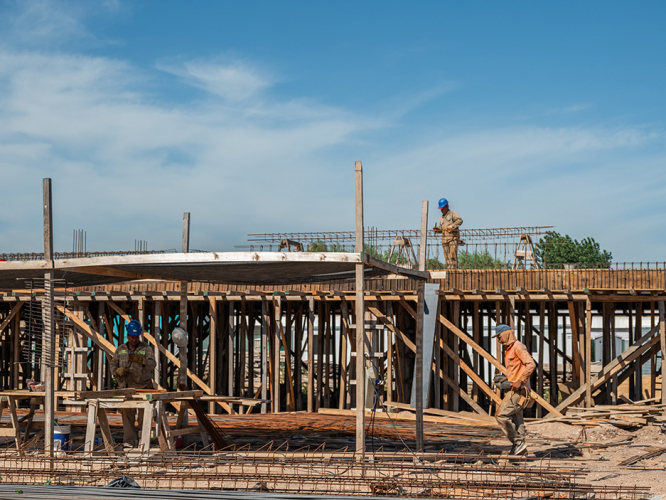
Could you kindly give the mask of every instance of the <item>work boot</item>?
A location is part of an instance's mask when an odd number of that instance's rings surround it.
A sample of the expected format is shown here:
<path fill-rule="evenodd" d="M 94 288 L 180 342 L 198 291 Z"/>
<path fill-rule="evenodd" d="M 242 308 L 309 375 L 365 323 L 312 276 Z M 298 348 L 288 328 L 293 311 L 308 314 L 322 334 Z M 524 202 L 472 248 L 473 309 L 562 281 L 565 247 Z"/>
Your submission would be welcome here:
<path fill-rule="evenodd" d="M 514 445 L 511 452 L 512 455 L 518 456 L 527 454 L 527 446 L 526 441 L 522 440 L 524 441 L 514 444 Z"/>

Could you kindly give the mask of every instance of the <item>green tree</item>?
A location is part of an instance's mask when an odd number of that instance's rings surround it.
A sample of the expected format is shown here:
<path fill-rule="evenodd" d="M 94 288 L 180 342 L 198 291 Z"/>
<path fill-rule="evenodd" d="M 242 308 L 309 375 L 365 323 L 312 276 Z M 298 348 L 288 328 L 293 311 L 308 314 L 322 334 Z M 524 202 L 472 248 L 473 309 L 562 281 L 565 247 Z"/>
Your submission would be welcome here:
<path fill-rule="evenodd" d="M 320 240 L 309 243 L 305 251 L 312 252 L 346 252 L 345 248 L 341 245 L 337 243 L 328 243 L 322 240 Z"/>
<path fill-rule="evenodd" d="M 495 259 L 487 250 L 482 252 L 477 252 L 471 253 L 463 252 L 459 252 L 458 257 L 458 269 L 505 269 L 511 266 L 499 259 Z"/>
<path fill-rule="evenodd" d="M 550 232 L 541 238 L 536 246 L 535 251 L 538 263 L 543 267 L 551 268 L 554 267 L 561 267 L 565 264 L 577 264 L 581 267 L 609 267 L 612 260 L 612 254 L 606 250 L 602 250 L 599 244 L 591 237 L 585 238 L 580 241 L 573 239 L 568 235 L 563 236 L 556 232 Z"/>

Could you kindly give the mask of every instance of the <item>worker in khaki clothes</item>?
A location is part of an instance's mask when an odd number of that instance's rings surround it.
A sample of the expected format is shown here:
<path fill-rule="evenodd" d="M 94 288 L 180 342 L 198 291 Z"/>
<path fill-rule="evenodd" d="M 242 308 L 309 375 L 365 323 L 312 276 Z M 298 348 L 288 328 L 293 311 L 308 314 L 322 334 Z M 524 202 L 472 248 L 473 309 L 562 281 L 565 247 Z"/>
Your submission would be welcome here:
<path fill-rule="evenodd" d="M 441 198 L 438 203 L 438 207 L 442 213 L 438 223 L 433 229 L 437 233 L 441 233 L 441 240 L 447 269 L 458 269 L 458 248 L 460 241 L 459 227 L 463 224 L 463 219 L 455 212 L 449 209 L 449 204 L 447 199 Z"/>
<path fill-rule="evenodd" d="M 127 342 L 119 346 L 111 362 L 111 372 L 115 375 L 119 388 L 154 389 L 153 374 L 156 364 L 153 349 L 146 343 L 141 341 L 142 327 L 139 321 L 133 320 L 126 325 Z M 136 416 L 136 409 L 127 408 L 122 410 L 124 438 L 124 444 L 128 447 L 135 447 L 138 442 L 135 426 Z M 143 410 L 139 410 L 139 428 L 143 419 Z"/>
<path fill-rule="evenodd" d="M 508 325 L 500 324 L 496 326 L 496 332 L 493 338 L 499 337 L 499 342 L 504 348 L 504 363 L 507 370 L 507 375 L 499 374 L 495 376 L 494 386 L 508 391 L 498 409 L 496 415 L 496 419 L 505 434 L 512 444 L 510 455 L 521 455 L 527 453 L 526 434 L 523 416 L 523 410 L 530 402 L 530 388 L 529 379 L 536 366 L 535 361 L 523 343 L 517 340 L 513 331 Z"/>

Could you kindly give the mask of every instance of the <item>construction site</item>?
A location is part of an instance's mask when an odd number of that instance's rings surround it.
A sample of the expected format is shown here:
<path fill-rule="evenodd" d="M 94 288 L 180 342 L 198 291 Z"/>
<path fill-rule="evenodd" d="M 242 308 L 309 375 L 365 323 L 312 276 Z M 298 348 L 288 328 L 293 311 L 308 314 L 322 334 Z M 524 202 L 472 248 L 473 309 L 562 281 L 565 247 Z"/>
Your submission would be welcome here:
<path fill-rule="evenodd" d="M 0 263 L 0 355 L 1 405 L 0 498 L 290 498 L 332 495 L 339 497 L 645 499 L 666 494 L 666 393 L 662 389 L 666 327 L 666 262 L 544 267 L 535 258 L 535 244 L 551 226 L 461 229 L 460 269 L 439 265 L 441 245 L 423 201 L 420 228 L 381 230 L 364 226 L 362 162 L 355 162 L 355 229 L 348 232 L 248 234 L 248 245 L 233 252 L 190 252 L 190 213 L 183 214 L 183 252 L 156 252 L 140 246 L 132 252 L 87 253 L 76 233 L 71 254 L 54 253 L 50 178 L 44 180 L 44 251 L 32 254 L 4 254 Z M 515 456 L 495 417 L 504 395 L 492 380 L 507 371 L 496 327 L 506 323 L 537 363 L 529 379 L 531 406 L 525 408 L 527 454 Z M 143 340 L 155 351 L 154 388 L 120 387 L 110 362 L 127 340 L 127 325 L 139 320 Z M 140 410 L 138 444 L 123 447 L 123 410 Z M 121 478 L 142 488 L 122 490 L 99 488 Z M 470 256 L 492 256 L 487 262 L 470 263 Z"/>

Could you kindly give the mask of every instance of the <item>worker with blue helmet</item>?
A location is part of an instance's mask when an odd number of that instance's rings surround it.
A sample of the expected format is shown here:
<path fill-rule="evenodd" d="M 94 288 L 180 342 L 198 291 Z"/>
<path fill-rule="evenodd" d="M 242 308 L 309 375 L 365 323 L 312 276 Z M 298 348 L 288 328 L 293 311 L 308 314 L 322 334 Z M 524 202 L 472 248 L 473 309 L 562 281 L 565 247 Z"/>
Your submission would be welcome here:
<path fill-rule="evenodd" d="M 441 233 L 441 240 L 447 269 L 458 269 L 458 246 L 463 243 L 460 239 L 459 227 L 463 224 L 463 219 L 455 212 L 449 209 L 449 201 L 445 198 L 441 198 L 438 203 L 438 208 L 442 213 L 438 223 L 433 229 L 437 233 Z"/>
<path fill-rule="evenodd" d="M 130 320 L 126 326 L 127 342 L 120 345 L 117 349 L 110 363 L 110 369 L 116 380 L 119 388 L 154 389 L 153 379 L 156 362 L 153 350 L 147 343 L 140 340 L 143 329 L 140 322 L 136 320 Z M 135 427 L 136 423 L 136 408 L 124 408 L 122 411 L 125 448 L 137 446 L 138 441 Z M 143 418 L 143 410 L 139 410 L 139 427 L 141 427 Z"/>

